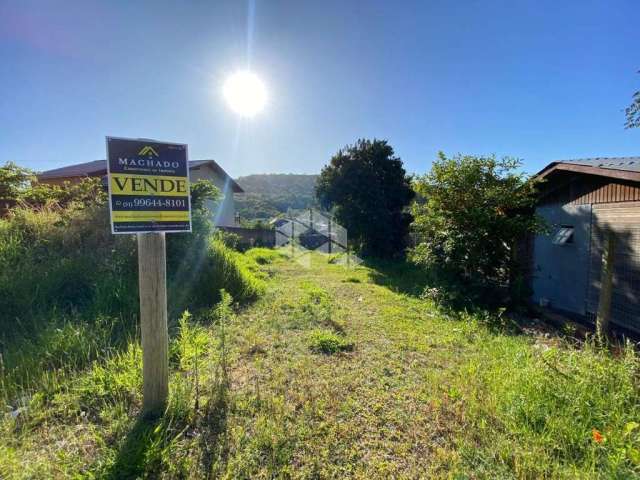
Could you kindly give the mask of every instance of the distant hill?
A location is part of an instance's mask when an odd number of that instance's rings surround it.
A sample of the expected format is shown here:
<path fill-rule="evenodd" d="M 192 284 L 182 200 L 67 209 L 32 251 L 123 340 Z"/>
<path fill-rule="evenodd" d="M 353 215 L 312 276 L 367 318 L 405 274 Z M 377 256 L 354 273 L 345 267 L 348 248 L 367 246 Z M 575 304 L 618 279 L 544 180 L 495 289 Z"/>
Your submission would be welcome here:
<path fill-rule="evenodd" d="M 315 202 L 315 186 L 318 175 L 292 174 L 255 174 L 237 178 L 236 180 L 245 191 L 245 194 L 236 194 L 236 207 L 242 220 L 269 219 L 282 213 L 286 213 L 289 208 L 296 210 L 311 207 Z"/>

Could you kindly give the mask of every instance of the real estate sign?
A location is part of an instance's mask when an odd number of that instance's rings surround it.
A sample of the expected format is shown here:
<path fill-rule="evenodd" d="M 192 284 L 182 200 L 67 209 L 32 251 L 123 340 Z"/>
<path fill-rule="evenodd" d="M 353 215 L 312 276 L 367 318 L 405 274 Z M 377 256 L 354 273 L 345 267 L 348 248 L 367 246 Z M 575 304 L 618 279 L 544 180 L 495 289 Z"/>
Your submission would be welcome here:
<path fill-rule="evenodd" d="M 139 139 L 131 139 L 107 137 L 108 182 L 112 232 L 116 234 L 154 232 L 191 232 L 191 223 L 189 175 L 187 149 L 186 145 Z"/>

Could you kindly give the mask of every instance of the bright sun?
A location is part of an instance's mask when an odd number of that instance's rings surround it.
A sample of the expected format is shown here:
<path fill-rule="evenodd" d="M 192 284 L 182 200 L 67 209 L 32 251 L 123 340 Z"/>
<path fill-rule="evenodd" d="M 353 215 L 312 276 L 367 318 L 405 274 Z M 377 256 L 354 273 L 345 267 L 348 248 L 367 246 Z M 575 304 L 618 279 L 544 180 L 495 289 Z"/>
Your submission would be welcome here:
<path fill-rule="evenodd" d="M 267 95 L 265 87 L 262 81 L 254 74 L 249 71 L 241 71 L 233 74 L 225 81 L 223 88 L 223 94 L 226 101 L 231 109 L 238 114 L 245 117 L 252 117 L 261 111 L 265 106 L 267 99 Z"/>

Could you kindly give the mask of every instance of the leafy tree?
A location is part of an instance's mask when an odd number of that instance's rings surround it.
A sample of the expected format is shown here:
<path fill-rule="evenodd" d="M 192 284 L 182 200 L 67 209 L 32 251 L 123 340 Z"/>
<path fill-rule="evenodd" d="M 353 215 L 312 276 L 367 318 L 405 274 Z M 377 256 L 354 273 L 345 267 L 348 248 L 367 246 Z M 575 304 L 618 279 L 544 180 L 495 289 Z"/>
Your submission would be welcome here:
<path fill-rule="evenodd" d="M 11 162 L 7 162 L 4 166 L 0 167 L 0 199 L 23 203 L 32 207 L 40 207 L 50 202 L 54 202 L 61 206 L 65 206 L 73 202 L 81 206 L 103 203 L 106 199 L 106 192 L 102 186 L 99 178 L 85 178 L 78 182 L 65 182 L 59 186 L 45 183 L 39 183 L 34 172 L 27 168 L 21 167 Z"/>
<path fill-rule="evenodd" d="M 337 219 L 348 231 L 349 243 L 365 255 L 388 257 L 403 252 L 411 218 L 410 214 L 405 211 L 414 196 L 409 176 L 405 172 L 401 159 L 395 156 L 393 149 L 386 141 L 360 139 L 356 144 L 347 146 L 336 153 L 328 165 L 323 168 L 316 187 L 316 194 L 324 207 L 333 209 Z"/>
<path fill-rule="evenodd" d="M 485 157 L 458 155 L 448 159 L 442 152 L 429 173 L 416 179 L 414 185 L 419 198 L 411 208 L 415 219 L 412 226 L 417 238 L 417 244 L 411 252 L 411 257 L 416 263 L 453 273 L 458 278 L 484 284 L 492 282 L 504 283 L 515 280 L 519 264 L 515 254 L 515 246 L 526 234 L 543 231 L 544 227 L 542 220 L 535 215 L 533 209 L 536 199 L 536 184 L 523 173 L 516 173 L 521 161 L 511 158 L 497 159 L 493 156 Z"/>
<path fill-rule="evenodd" d="M 209 214 L 211 213 L 207 211 L 206 201 L 218 202 L 222 197 L 220 190 L 209 180 L 201 179 L 190 184 L 191 204 L 192 210 L 205 210 Z"/>
<path fill-rule="evenodd" d="M 625 109 L 626 120 L 625 124 L 625 128 L 633 128 L 640 127 L 640 91 L 636 91 L 633 96 L 633 100 L 632 104 Z"/>
<path fill-rule="evenodd" d="M 33 207 L 42 206 L 50 202 L 54 202 L 62 206 L 66 206 L 74 202 L 80 209 L 88 205 L 105 203 L 107 199 L 107 193 L 101 182 L 100 178 L 88 177 L 76 182 L 65 182 L 60 185 L 41 183 L 33 181 L 30 186 L 21 193 L 18 199 L 22 202 Z"/>
<path fill-rule="evenodd" d="M 7 162 L 5 165 L 0 167 L 0 200 L 17 200 L 24 191 L 29 188 L 34 177 L 34 175 L 32 171 L 26 168 L 20 167 L 12 162 Z"/>
<path fill-rule="evenodd" d="M 640 90 L 634 93 L 632 97 L 632 102 L 625 110 L 626 121 L 625 124 L 625 128 L 633 128 L 640 127 Z"/>

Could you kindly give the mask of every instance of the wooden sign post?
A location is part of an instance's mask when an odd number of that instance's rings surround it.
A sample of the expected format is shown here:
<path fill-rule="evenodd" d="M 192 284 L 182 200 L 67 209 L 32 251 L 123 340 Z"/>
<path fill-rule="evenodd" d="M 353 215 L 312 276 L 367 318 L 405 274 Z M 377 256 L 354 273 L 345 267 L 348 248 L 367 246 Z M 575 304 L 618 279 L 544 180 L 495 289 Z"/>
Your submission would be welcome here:
<path fill-rule="evenodd" d="M 138 252 L 141 340 L 143 353 L 143 411 L 146 416 L 154 416 L 162 413 L 165 409 L 168 396 L 168 338 L 167 315 L 165 233 L 137 233 Z"/>
<path fill-rule="evenodd" d="M 191 221 L 187 150 L 187 145 L 139 139 L 107 138 L 109 200 L 112 232 L 117 235 L 137 233 L 141 339 L 143 354 L 143 416 L 150 417 L 161 415 L 166 408 L 169 388 L 166 271 L 166 232 L 191 232 Z"/>

